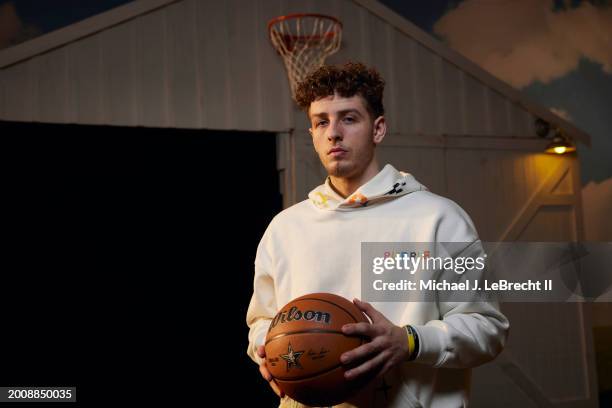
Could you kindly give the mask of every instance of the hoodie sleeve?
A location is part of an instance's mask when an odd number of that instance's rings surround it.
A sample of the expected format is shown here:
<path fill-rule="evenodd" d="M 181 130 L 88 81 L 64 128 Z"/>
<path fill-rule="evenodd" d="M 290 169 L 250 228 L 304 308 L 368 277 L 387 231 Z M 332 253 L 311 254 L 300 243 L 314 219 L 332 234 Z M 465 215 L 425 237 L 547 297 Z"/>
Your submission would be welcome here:
<path fill-rule="evenodd" d="M 277 304 L 274 285 L 272 255 L 270 237 L 268 229 L 262 238 L 258 247 L 255 262 L 255 273 L 253 287 L 253 292 L 247 312 L 246 318 L 246 322 L 249 328 L 248 338 L 249 342 L 247 353 L 257 364 L 261 364 L 262 360 L 256 353 L 257 347 L 264 344 L 267 331 L 271 321 L 277 310 Z"/>
<path fill-rule="evenodd" d="M 468 368 L 477 366 L 492 360 L 503 350 L 509 330 L 509 320 L 501 313 L 497 302 L 479 302 L 439 302 L 440 320 L 432 320 L 423 325 L 413 325 L 419 337 L 420 350 L 415 362 L 431 365 L 435 367 L 460 368 Z M 453 202 L 453 209 L 450 216 L 439 223 L 437 242 L 471 242 L 455 257 L 477 257 L 485 254 L 472 222 L 467 214 Z"/>

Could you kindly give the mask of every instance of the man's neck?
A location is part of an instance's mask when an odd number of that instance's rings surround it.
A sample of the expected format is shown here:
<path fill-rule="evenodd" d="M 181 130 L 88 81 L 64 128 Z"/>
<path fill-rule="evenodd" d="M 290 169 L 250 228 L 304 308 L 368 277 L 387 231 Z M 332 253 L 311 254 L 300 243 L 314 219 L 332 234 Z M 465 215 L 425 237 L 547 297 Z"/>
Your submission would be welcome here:
<path fill-rule="evenodd" d="M 355 177 L 348 178 L 329 176 L 332 189 L 345 199 L 355 192 L 358 188 L 366 183 L 379 173 L 380 169 L 376 160 L 373 160 L 363 173 Z"/>

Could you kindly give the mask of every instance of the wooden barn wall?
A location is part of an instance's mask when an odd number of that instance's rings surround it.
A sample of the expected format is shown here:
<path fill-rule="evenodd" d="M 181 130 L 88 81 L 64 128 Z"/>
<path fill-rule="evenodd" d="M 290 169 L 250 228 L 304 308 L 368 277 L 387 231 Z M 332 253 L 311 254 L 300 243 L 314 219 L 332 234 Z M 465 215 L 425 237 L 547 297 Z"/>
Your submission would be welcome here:
<path fill-rule="evenodd" d="M 528 138 L 534 136 L 533 116 L 517 105 L 351 0 L 312 1 L 268 0 L 234 0 L 222 2 L 183 0 L 140 16 L 48 52 L 0 70 L 0 120 L 163 127 L 287 131 L 291 129 L 305 129 L 307 124 L 290 99 L 285 67 L 267 38 L 266 21 L 275 16 L 297 12 L 317 12 L 340 16 L 344 24 L 342 50 L 328 60 L 331 64 L 356 59 L 379 69 L 387 81 L 385 104 L 391 132 L 397 138 L 408 138 L 417 135 L 460 135 Z"/>

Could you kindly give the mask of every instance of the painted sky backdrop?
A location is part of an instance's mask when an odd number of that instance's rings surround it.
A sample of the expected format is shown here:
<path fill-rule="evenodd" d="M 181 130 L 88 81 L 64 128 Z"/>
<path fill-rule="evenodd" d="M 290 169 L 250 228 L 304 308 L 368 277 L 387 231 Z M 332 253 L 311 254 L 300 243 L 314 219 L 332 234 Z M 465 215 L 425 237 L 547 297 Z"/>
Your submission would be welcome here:
<path fill-rule="evenodd" d="M 581 172 L 583 185 L 590 181 L 599 182 L 612 178 L 612 4 L 607 0 L 515 0 L 511 1 L 483 0 L 434 0 L 420 1 L 398 0 L 378 0 L 499 78 L 525 93 L 534 101 L 553 110 L 590 134 L 592 138 L 592 149 L 578 145 L 581 161 Z M 131 0 L 0 0 L 0 49 L 4 48 L 67 25 L 126 3 Z"/>

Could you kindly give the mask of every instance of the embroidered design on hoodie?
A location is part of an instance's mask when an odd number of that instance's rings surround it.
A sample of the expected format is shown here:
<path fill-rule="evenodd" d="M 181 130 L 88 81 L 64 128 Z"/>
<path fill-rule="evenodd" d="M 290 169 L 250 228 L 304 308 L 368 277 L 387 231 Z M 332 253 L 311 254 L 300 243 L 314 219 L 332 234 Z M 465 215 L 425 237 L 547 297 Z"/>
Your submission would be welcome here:
<path fill-rule="evenodd" d="M 317 187 L 309 193 L 309 197 L 312 204 L 318 209 L 332 211 L 353 211 L 361 209 L 370 208 L 401 197 L 416 191 L 427 190 L 427 188 L 418 182 L 411 174 L 397 171 L 393 166 L 387 164 L 380 172 L 346 198 L 342 197 L 334 190 L 329 177 L 326 179 L 325 183 Z"/>
<path fill-rule="evenodd" d="M 329 196 L 321 192 L 317 192 L 314 194 L 312 194 L 318 198 L 319 199 L 312 199 L 312 201 L 316 206 L 320 208 L 324 208 L 328 207 L 328 202 L 332 197 Z"/>
<path fill-rule="evenodd" d="M 349 198 L 348 203 L 351 204 L 358 204 L 362 206 L 367 206 L 368 202 L 368 198 L 365 196 L 359 193 L 355 193 Z"/>
<path fill-rule="evenodd" d="M 392 195 L 401 193 L 404 190 L 401 188 L 398 189 L 398 187 L 402 186 L 402 187 L 406 185 L 406 182 L 398 182 L 396 183 L 395 183 L 392 190 L 391 190 L 384 194 L 387 195 Z"/>

